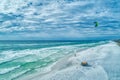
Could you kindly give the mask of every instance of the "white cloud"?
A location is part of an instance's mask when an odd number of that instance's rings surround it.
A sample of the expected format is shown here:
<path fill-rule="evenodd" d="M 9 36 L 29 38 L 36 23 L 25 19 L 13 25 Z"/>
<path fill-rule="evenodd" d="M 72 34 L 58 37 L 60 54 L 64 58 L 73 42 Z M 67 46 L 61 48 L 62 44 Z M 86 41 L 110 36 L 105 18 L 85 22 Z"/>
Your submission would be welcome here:
<path fill-rule="evenodd" d="M 116 28 L 108 27 L 105 28 L 104 26 L 109 23 L 109 20 L 113 20 L 114 17 L 117 22 L 119 18 L 117 18 L 114 14 L 114 16 L 110 14 L 113 14 L 109 8 L 103 5 L 102 6 L 102 1 L 97 1 L 93 0 L 89 1 L 76 1 L 72 2 L 62 1 L 63 2 L 55 1 L 51 1 L 43 0 L 45 1 L 39 0 L 16 0 L 18 1 L 10 0 L 2 0 L 0 4 L 0 9 L 2 14 L 0 14 L 1 23 L 0 26 L 0 32 L 2 33 L 6 33 L 11 35 L 15 35 L 18 34 L 22 37 L 23 33 L 26 38 L 34 37 L 35 38 L 82 38 L 100 36 L 115 35 L 119 33 L 120 33 L 120 29 L 119 26 L 116 26 Z M 100 22 L 100 27 L 96 28 L 94 28 L 94 21 L 96 21 Z M 8 15 L 14 18 L 12 19 L 7 17 L 7 18 L 4 16 L 9 16 Z M 115 24 L 111 24 L 110 26 L 115 26 Z M 107 22 L 105 23 L 104 24 L 104 19 Z M 15 16 L 13 15 L 21 15 L 19 16 Z M 15 32 L 17 34 L 12 34 Z M 13 14 L 8 14 L 11 13 Z"/>

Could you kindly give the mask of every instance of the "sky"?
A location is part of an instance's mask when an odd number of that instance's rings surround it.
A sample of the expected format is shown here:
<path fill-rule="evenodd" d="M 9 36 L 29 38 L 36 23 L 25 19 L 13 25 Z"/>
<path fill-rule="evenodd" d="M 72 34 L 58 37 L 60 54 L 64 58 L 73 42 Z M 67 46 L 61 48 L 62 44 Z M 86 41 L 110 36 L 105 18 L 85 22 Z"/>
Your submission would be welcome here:
<path fill-rule="evenodd" d="M 110 39 L 120 39 L 120 4 L 119 0 L 0 0 L 0 40 L 85 40 Z M 94 23 L 96 20 L 99 24 L 100 25 L 98 27 L 94 27 Z"/>

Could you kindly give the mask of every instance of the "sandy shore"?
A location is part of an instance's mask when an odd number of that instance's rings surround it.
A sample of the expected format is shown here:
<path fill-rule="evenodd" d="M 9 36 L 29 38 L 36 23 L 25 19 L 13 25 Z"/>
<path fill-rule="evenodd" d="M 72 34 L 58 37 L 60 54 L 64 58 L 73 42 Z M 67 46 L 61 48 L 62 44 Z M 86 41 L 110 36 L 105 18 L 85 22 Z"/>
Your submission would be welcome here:
<path fill-rule="evenodd" d="M 108 80 L 108 76 L 106 72 L 103 67 L 104 65 L 108 64 L 111 60 L 110 59 L 114 58 L 113 54 L 119 55 L 118 54 L 120 48 L 113 42 L 112 43 L 99 46 L 87 49 L 72 55 L 69 55 L 58 61 L 52 66 L 51 65 L 51 70 L 48 72 L 43 74 L 37 73 L 39 74 L 29 76 L 23 79 L 20 80 L 89 80 L 87 79 L 92 80 L 101 80 L 101 77 L 104 80 Z M 81 62 L 83 61 L 88 61 L 88 62 L 91 66 L 92 67 L 87 67 L 81 66 Z M 107 63 L 106 63 L 102 66 L 103 65 L 97 64 L 98 62 L 103 60 L 103 58 L 104 60 L 104 57 Z M 109 52 L 113 52 L 109 56 L 113 57 L 109 59 L 109 58 L 105 58 L 106 56 L 108 56 Z M 117 44 L 120 44 L 119 40 L 118 42 L 117 40 Z M 110 70 L 112 70 L 111 68 L 113 67 L 111 67 Z M 114 46 L 111 46 L 112 45 Z"/>
<path fill-rule="evenodd" d="M 95 78 L 96 80 L 100 80 L 100 77 L 105 78 L 102 80 L 107 80 L 107 76 L 105 71 L 104 70 L 101 66 L 97 65 L 96 64 L 94 60 L 98 61 L 96 59 L 96 58 L 91 59 L 93 60 L 89 60 L 88 56 L 92 54 L 89 52 L 92 51 L 97 51 L 93 48 L 88 49 L 84 50 L 83 50 L 75 54 L 69 55 L 58 61 L 52 66 L 50 71 L 46 73 L 42 74 L 38 74 L 29 76 L 23 79 L 20 80 L 79 80 L 77 79 L 85 80 L 90 79 L 88 80 L 93 80 Z M 83 61 L 88 61 L 88 63 L 92 66 L 90 67 L 85 67 L 81 65 L 82 60 Z M 102 75 L 98 77 L 97 75 Z M 93 57 L 94 55 L 94 54 L 92 55 Z M 84 54 L 86 55 L 81 55 Z M 90 73 L 92 72 L 93 74 Z M 95 77 L 90 77 L 93 76 Z M 84 79 L 85 78 L 87 79 Z"/>
<path fill-rule="evenodd" d="M 52 74 L 63 69 L 65 69 L 71 66 L 72 66 L 73 63 L 71 61 L 67 61 L 72 57 L 76 57 L 76 54 L 72 54 L 70 55 L 69 55 L 61 59 L 52 65 L 51 70 L 49 72 L 43 73 L 39 73 L 32 75 L 29 76 L 21 79 L 19 80 L 43 80 L 40 78 L 44 78 L 44 76 Z M 77 64 L 77 63 L 76 62 L 76 64 Z"/>

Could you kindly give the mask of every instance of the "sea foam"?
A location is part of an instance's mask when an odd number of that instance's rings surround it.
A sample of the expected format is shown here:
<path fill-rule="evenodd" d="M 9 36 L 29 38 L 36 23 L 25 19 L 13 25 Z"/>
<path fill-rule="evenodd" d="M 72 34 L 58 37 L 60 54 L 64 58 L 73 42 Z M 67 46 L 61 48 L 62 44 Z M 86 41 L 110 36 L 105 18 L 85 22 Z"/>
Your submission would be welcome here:
<path fill-rule="evenodd" d="M 81 52 L 77 53 L 75 54 L 77 55 L 74 55 L 64 58 L 56 63 L 56 64 L 51 67 L 51 71 L 48 73 L 47 73 L 43 76 L 44 75 L 40 76 L 41 75 L 32 78 L 31 80 L 37 80 L 35 79 L 40 80 L 102 80 L 100 79 L 105 80 L 110 80 L 108 79 L 113 80 L 111 79 L 116 80 L 114 79 L 118 80 L 119 76 L 118 78 L 114 76 L 111 77 L 108 73 L 110 73 L 109 71 L 106 70 L 105 66 L 110 66 L 110 63 L 103 64 L 105 65 L 103 67 L 102 63 L 106 62 L 104 60 L 109 56 L 114 56 L 115 54 L 119 56 L 120 56 L 120 48 L 117 44 L 113 42 L 108 42 L 110 43 L 106 44 L 90 48 Z M 91 66 L 89 67 L 85 67 L 81 66 L 81 62 L 83 61 L 87 61 Z M 111 69 L 114 67 L 109 67 L 109 69 Z M 111 73 L 111 74 L 115 74 L 113 73 Z"/>

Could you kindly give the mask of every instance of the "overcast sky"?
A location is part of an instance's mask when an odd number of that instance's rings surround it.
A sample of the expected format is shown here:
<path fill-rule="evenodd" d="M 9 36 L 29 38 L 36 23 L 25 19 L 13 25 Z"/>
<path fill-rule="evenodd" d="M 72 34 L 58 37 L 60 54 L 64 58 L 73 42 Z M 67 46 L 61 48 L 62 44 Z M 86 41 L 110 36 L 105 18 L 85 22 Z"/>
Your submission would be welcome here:
<path fill-rule="evenodd" d="M 0 0 L 0 40 L 48 40 L 81 40 L 86 39 L 84 40 L 94 39 L 92 40 L 101 39 L 113 39 L 120 38 L 120 4 L 119 0 Z M 98 27 L 94 27 L 94 23 L 96 20 L 99 24 L 100 25 Z"/>

